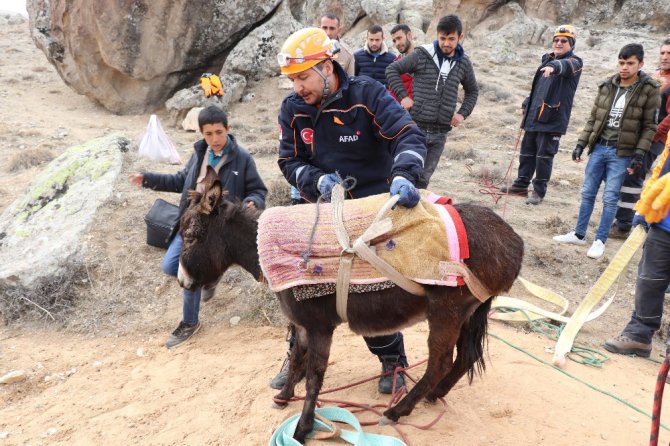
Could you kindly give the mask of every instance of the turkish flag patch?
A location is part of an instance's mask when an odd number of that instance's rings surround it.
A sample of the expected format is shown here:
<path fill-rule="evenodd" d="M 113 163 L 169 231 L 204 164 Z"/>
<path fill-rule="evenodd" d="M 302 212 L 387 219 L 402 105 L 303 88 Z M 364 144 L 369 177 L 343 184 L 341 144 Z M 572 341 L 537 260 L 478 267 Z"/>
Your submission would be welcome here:
<path fill-rule="evenodd" d="M 311 145 L 313 141 L 313 129 L 309 128 L 307 128 L 302 130 L 300 134 L 302 139 L 305 144 L 309 144 Z"/>

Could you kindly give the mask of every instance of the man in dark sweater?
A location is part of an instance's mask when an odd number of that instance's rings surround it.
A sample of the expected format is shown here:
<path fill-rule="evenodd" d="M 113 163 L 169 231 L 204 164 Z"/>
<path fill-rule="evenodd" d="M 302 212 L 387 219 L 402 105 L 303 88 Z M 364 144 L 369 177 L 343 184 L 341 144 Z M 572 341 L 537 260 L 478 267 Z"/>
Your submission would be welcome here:
<path fill-rule="evenodd" d="M 382 27 L 378 25 L 372 25 L 367 32 L 367 40 L 365 46 L 354 53 L 355 65 L 355 76 L 365 75 L 372 78 L 387 87 L 387 79 L 385 73 L 386 68 L 393 62 L 396 57 L 395 53 L 389 52 L 384 40 L 384 36 Z"/>
<path fill-rule="evenodd" d="M 440 18 L 437 27 L 437 40 L 430 44 L 420 46 L 412 53 L 392 63 L 385 71 L 391 91 L 400 99 L 401 106 L 410 112 L 411 116 L 427 137 L 427 155 L 422 177 L 417 183 L 418 188 L 427 188 L 431 177 L 437 166 L 445 145 L 448 132 L 454 127 L 458 126 L 472 113 L 478 97 L 478 88 L 472 64 L 459 42 L 463 39 L 463 27 L 459 18 L 453 14 Z M 413 74 L 413 98 L 409 96 L 401 77 L 405 73 Z M 459 85 L 463 86 L 465 95 L 460 108 L 456 110 Z"/>

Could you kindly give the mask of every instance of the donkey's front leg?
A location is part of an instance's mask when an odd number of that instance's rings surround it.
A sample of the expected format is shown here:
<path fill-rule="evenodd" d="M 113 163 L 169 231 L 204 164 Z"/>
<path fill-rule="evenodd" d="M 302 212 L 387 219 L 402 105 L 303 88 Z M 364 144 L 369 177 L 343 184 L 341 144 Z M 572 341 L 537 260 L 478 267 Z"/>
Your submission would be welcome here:
<path fill-rule="evenodd" d="M 294 438 L 302 444 L 307 436 L 313 429 L 315 413 L 315 407 L 322 384 L 328 361 L 332 341 L 333 327 L 325 330 L 321 327 L 319 332 L 307 331 L 307 359 L 306 382 L 306 391 L 305 400 L 302 413 L 294 434 Z"/>

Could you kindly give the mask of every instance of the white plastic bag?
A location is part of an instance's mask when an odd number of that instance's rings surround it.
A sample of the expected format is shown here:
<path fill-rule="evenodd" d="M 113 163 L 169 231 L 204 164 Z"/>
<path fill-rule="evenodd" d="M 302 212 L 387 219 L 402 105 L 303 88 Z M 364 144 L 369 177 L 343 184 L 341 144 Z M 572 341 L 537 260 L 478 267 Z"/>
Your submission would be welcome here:
<path fill-rule="evenodd" d="M 156 115 L 152 114 L 139 146 L 139 154 L 148 158 L 154 161 L 172 164 L 181 164 L 181 159 L 174 145 L 163 129 Z"/>

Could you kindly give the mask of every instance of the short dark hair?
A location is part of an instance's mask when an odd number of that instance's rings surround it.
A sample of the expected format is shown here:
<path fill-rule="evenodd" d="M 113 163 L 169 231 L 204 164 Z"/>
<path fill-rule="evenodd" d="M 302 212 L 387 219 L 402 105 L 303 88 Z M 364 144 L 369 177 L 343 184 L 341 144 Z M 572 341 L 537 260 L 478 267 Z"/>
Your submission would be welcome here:
<path fill-rule="evenodd" d="M 440 19 L 437 25 L 437 31 L 438 33 L 442 32 L 448 34 L 455 32 L 460 35 L 462 34 L 463 28 L 462 22 L 458 16 L 451 14 L 453 15 L 448 15 L 441 18 Z"/>
<path fill-rule="evenodd" d="M 340 25 L 340 21 L 339 17 L 335 14 L 330 12 L 326 12 L 328 13 L 323 14 L 321 18 L 321 19 L 326 18 L 337 21 L 338 26 Z"/>
<path fill-rule="evenodd" d="M 383 28 L 379 25 L 373 25 L 368 28 L 367 33 L 370 34 L 382 33 L 383 36 Z"/>
<path fill-rule="evenodd" d="M 661 46 L 670 45 L 670 36 L 667 37 L 662 41 Z"/>
<path fill-rule="evenodd" d="M 390 33 L 393 34 L 399 31 L 403 31 L 406 34 L 411 32 L 411 28 L 408 25 L 404 24 L 397 24 L 391 29 Z"/>
<path fill-rule="evenodd" d="M 208 106 L 199 112 L 198 119 L 198 123 L 201 132 L 204 126 L 204 125 L 221 123 L 224 127 L 228 128 L 228 118 L 226 112 L 219 107 L 215 106 Z"/>
<path fill-rule="evenodd" d="M 632 43 L 626 45 L 622 47 L 618 55 L 618 59 L 628 59 L 633 56 L 637 57 L 638 61 L 642 62 L 644 58 L 644 50 L 642 44 Z"/>

